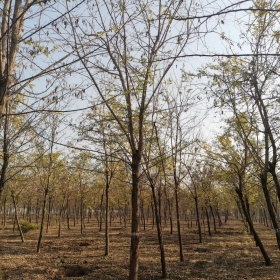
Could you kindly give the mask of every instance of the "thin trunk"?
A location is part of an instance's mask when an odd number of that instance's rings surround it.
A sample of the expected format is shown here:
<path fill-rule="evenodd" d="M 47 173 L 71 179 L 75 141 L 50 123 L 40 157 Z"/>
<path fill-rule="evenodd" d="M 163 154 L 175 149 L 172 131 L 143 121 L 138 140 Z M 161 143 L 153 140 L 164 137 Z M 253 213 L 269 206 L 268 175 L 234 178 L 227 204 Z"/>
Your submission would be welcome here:
<path fill-rule="evenodd" d="M 124 225 L 126 229 L 127 226 L 127 220 L 128 210 L 128 206 L 126 203 L 124 211 L 124 217 L 123 215 L 124 221 Z"/>
<path fill-rule="evenodd" d="M 73 226 L 75 227 L 77 222 L 76 219 L 76 208 L 77 200 L 75 197 L 75 202 L 73 212 Z"/>
<path fill-rule="evenodd" d="M 262 174 L 261 179 L 262 187 L 265 198 L 267 204 L 267 208 L 271 219 L 271 222 L 273 226 L 275 233 L 278 249 L 280 249 L 280 233 L 278 224 L 276 216 L 272 205 L 270 196 L 269 192 L 267 188 L 267 181 Z"/>
<path fill-rule="evenodd" d="M 31 223 L 32 218 L 31 217 L 31 213 L 32 215 L 31 211 L 32 211 L 31 199 L 29 199 L 27 209 L 27 220 Z"/>
<path fill-rule="evenodd" d="M 219 226 L 222 226 L 222 222 L 219 210 L 218 205 L 216 208 L 217 217 L 218 217 Z"/>
<path fill-rule="evenodd" d="M 63 210 L 64 210 L 65 197 L 64 195 L 63 200 L 62 205 L 61 205 L 58 218 L 58 237 L 62 236 L 61 235 L 61 222 Z"/>
<path fill-rule="evenodd" d="M 265 208 L 263 208 L 264 222 L 264 223 L 268 228 L 269 224 L 268 226 L 268 221 L 266 213 Z"/>
<path fill-rule="evenodd" d="M 168 207 L 165 201 L 164 210 L 164 218 L 165 228 L 167 225 L 167 219 L 168 213 L 167 215 L 168 208 L 167 210 Z"/>
<path fill-rule="evenodd" d="M 235 202 L 236 201 L 237 208 L 238 208 L 237 214 L 238 216 L 238 211 L 239 211 L 241 218 L 241 219 L 243 223 L 244 229 L 248 234 L 250 230 L 249 227 L 248 223 L 245 216 L 244 216 L 240 201 L 241 200 L 237 200 L 236 198 Z M 238 217 L 237 218 L 238 220 Z"/>
<path fill-rule="evenodd" d="M 121 226 L 122 224 L 122 212 L 121 214 L 122 210 L 122 207 L 120 206 L 120 202 L 118 198 L 118 212 L 119 222 Z"/>
<path fill-rule="evenodd" d="M 259 247 L 265 261 L 265 263 L 268 267 L 269 266 L 271 265 L 271 261 L 256 231 L 250 217 L 247 212 L 247 210 L 243 197 L 242 190 L 240 189 L 236 189 L 241 205 L 242 210 L 248 224 L 250 228 L 251 233 L 252 232 L 257 246 Z"/>
<path fill-rule="evenodd" d="M 205 212 L 207 221 L 208 233 L 210 237 L 211 235 L 210 221 L 208 212 L 207 208 L 205 208 Z"/>
<path fill-rule="evenodd" d="M 155 211 L 154 210 L 154 205 L 152 200 L 151 202 L 152 216 L 152 230 L 154 227 L 154 223 L 155 225 L 154 219 L 155 221 L 154 217 L 155 213 L 154 215 Z"/>
<path fill-rule="evenodd" d="M 40 251 L 41 244 L 43 235 L 43 231 L 45 218 L 46 207 L 48 194 L 49 192 L 51 175 L 51 171 L 53 164 L 53 148 L 55 133 L 55 129 L 56 129 L 55 125 L 52 126 L 51 143 L 49 157 L 48 167 L 47 172 L 48 170 L 46 184 L 44 187 L 44 193 L 42 211 L 41 222 L 39 236 L 37 246 L 37 253 L 41 252 Z"/>
<path fill-rule="evenodd" d="M 67 225 L 67 229 L 70 230 L 70 224 L 69 209 L 70 211 L 69 206 L 69 198 L 67 198 L 66 207 L 66 213 Z"/>
<path fill-rule="evenodd" d="M 146 226 L 145 221 L 146 223 L 145 219 L 144 206 L 144 201 L 145 200 L 141 199 L 140 208 L 141 217 L 141 221 L 143 225 L 143 229 L 144 231 L 146 230 Z"/>
<path fill-rule="evenodd" d="M 6 226 L 6 204 L 7 200 L 6 195 L 3 202 L 3 215 L 2 222 L 4 229 Z"/>
<path fill-rule="evenodd" d="M 202 233 L 200 221 L 200 217 L 198 203 L 198 197 L 195 196 L 194 198 L 195 202 L 196 214 L 196 219 L 198 228 L 199 238 L 199 243 L 202 243 Z"/>
<path fill-rule="evenodd" d="M 106 210 L 105 217 L 105 256 L 108 256 L 109 254 L 109 178 L 107 177 L 106 187 L 105 192 L 105 212 Z"/>
<path fill-rule="evenodd" d="M 180 217 L 179 206 L 178 189 L 179 188 L 178 183 L 175 183 L 175 204 L 176 210 L 177 226 L 177 230 L 179 246 L 180 254 L 180 261 L 183 262 L 184 260 L 183 252 L 182 241 L 181 230 Z"/>
<path fill-rule="evenodd" d="M 22 219 L 25 220 L 25 216 L 27 208 L 25 204 L 24 204 L 23 208 Z"/>
<path fill-rule="evenodd" d="M 216 232 L 216 222 L 215 215 L 213 209 L 213 208 L 210 204 L 210 209 L 213 220 L 214 232 Z"/>
<path fill-rule="evenodd" d="M 111 227 L 112 226 L 112 222 L 115 220 L 114 209 L 112 208 L 110 212 L 110 217 L 109 226 Z"/>
<path fill-rule="evenodd" d="M 227 223 L 229 215 L 229 211 L 227 208 L 225 212 L 224 223 Z"/>
<path fill-rule="evenodd" d="M 84 207 L 83 200 L 83 196 L 81 193 L 80 204 L 80 233 L 83 234 L 83 217 L 84 219 L 83 214 L 83 205 Z"/>
<path fill-rule="evenodd" d="M 46 233 L 48 233 L 48 230 L 50 225 L 51 219 L 52 203 L 52 197 L 49 197 L 48 204 L 48 209 L 47 218 L 46 229 Z"/>
<path fill-rule="evenodd" d="M 159 213 L 158 211 L 156 198 L 155 189 L 154 185 L 150 184 L 152 190 L 153 202 L 154 200 L 155 213 L 157 228 L 158 240 L 160 248 L 161 256 L 162 277 L 163 279 L 167 278 L 166 264 L 165 257 L 164 246 L 162 234 L 161 230 L 161 226 Z"/>
<path fill-rule="evenodd" d="M 39 199 L 37 198 L 36 204 L 35 215 L 36 216 L 35 219 L 37 225 L 39 221 L 39 211 L 40 213 L 39 204 Z"/>
<path fill-rule="evenodd" d="M 43 231 L 45 216 L 46 207 L 48 191 L 48 188 L 46 188 L 44 194 L 43 205 L 42 210 L 41 223 L 39 235 L 37 246 L 37 253 L 41 252 L 40 251 L 41 244 L 43 235 Z"/>
<path fill-rule="evenodd" d="M 13 205 L 14 205 L 15 217 L 16 224 L 17 224 L 21 239 L 22 242 L 24 242 L 24 236 L 22 231 L 21 226 L 19 222 L 18 215 L 16 200 L 14 195 L 13 193 L 11 194 Z"/>
<path fill-rule="evenodd" d="M 161 186 L 159 186 L 158 191 L 158 210 L 160 222 L 160 225 L 162 220 L 161 207 L 162 209 L 161 204 L 162 204 L 161 201 L 162 194 L 161 191 Z"/>
<path fill-rule="evenodd" d="M 101 196 L 100 205 L 99 220 L 100 218 L 99 229 L 100 233 L 102 231 L 102 227 L 103 213 L 103 205 L 104 191 L 103 192 Z"/>

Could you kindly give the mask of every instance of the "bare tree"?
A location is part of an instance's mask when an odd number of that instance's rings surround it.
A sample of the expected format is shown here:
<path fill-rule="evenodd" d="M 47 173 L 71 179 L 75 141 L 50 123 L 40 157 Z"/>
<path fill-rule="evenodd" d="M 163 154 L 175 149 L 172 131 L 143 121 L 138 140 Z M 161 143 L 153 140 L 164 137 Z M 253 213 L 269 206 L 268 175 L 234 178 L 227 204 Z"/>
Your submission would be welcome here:
<path fill-rule="evenodd" d="M 190 22 L 185 22 L 174 27 L 172 17 L 176 15 L 182 3 L 181 1 L 176 1 L 164 6 L 162 2 L 156 3 L 150 0 L 144 5 L 139 2 L 123 0 L 119 2 L 113 2 L 101 1 L 94 6 L 89 2 L 91 6 L 88 10 L 90 17 L 95 17 L 98 24 L 94 25 L 85 19 L 87 23 L 82 32 L 87 35 L 79 36 L 81 27 L 77 30 L 76 23 L 71 21 L 75 49 L 84 46 L 77 54 L 85 70 L 83 74 L 89 78 L 95 91 L 103 100 L 119 128 L 125 136 L 130 149 L 132 190 L 131 198 L 132 207 L 130 267 L 129 279 L 138 279 L 139 257 L 139 208 L 138 204 L 139 192 L 140 168 L 144 143 L 143 138 L 146 123 L 147 111 L 162 82 L 175 62 L 176 58 L 163 62 L 163 59 L 167 59 L 173 53 L 175 57 L 181 53 L 192 36 L 192 30 L 196 27 Z M 89 48 L 83 45 L 92 35 L 97 39 Z M 115 106 L 114 102 L 123 106 Z M 96 55 L 91 55 L 94 49 Z M 108 14 L 105 20 L 104 13 Z"/>

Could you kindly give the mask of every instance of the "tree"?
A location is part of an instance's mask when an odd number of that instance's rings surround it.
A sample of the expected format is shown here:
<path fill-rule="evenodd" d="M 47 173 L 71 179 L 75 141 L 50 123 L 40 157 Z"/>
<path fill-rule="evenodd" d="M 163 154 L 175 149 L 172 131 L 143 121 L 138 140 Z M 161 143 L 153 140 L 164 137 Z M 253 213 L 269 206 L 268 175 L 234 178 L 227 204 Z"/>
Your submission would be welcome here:
<path fill-rule="evenodd" d="M 0 51 L 1 55 L 0 62 L 0 112 L 1 116 L 6 113 L 6 103 L 12 96 L 20 94 L 34 97 L 34 89 L 35 85 L 31 82 L 41 78 L 42 83 L 44 75 L 56 72 L 56 75 L 44 81 L 47 85 L 47 89 L 50 88 L 48 84 L 54 85 L 55 81 L 61 78 L 63 72 L 67 72 L 69 68 L 68 64 L 75 63 L 66 60 L 75 52 L 65 53 L 64 48 L 60 49 L 57 44 L 58 38 L 62 36 L 59 27 L 65 25 L 64 17 L 70 12 L 75 11 L 85 0 L 79 1 L 67 10 L 63 3 L 59 1 L 52 3 L 48 3 L 52 1 L 38 0 L 4 0 L 2 8 L 0 39 Z M 34 105 L 40 103 L 37 98 L 25 106 L 31 111 L 35 110 Z M 46 90 L 35 93 L 43 98 L 52 93 Z M 27 70 L 29 66 L 32 71 L 31 75 Z M 56 95 L 56 100 L 64 98 L 62 97 L 58 98 Z M 66 71 L 59 71 L 63 68 Z M 56 54 L 51 57 L 50 54 Z"/>
<path fill-rule="evenodd" d="M 120 161 L 121 157 L 118 150 L 121 143 L 116 141 L 115 139 L 120 139 L 121 135 L 117 134 L 115 130 L 108 122 L 110 115 L 105 105 L 100 106 L 91 112 L 86 114 L 82 122 L 83 126 L 77 127 L 81 136 L 83 140 L 89 142 L 92 147 L 94 147 L 97 152 L 96 156 L 93 152 L 91 156 L 95 158 L 97 169 L 96 167 L 96 172 L 104 175 L 105 187 L 105 256 L 109 255 L 109 219 L 110 211 L 109 199 L 110 201 L 109 193 L 113 178 L 118 168 L 118 162 Z M 100 206 L 101 215 L 102 214 L 102 210 Z M 101 165 L 100 167 L 99 162 Z"/>
<path fill-rule="evenodd" d="M 258 1 L 254 3 L 254 9 L 249 20 L 248 28 L 247 32 L 242 32 L 243 41 L 241 46 L 249 48 L 253 56 L 241 58 L 233 58 L 226 60 L 221 59 L 217 65 L 213 65 L 211 73 L 212 82 L 211 87 L 215 97 L 215 105 L 223 110 L 229 110 L 234 117 L 234 122 L 238 123 L 238 127 L 237 131 L 243 140 L 243 144 L 254 159 L 259 168 L 259 178 L 267 205 L 268 210 L 275 230 L 278 246 L 280 249 L 280 234 L 279 227 L 269 188 L 269 183 L 270 173 L 274 183 L 274 185 L 279 201 L 280 197 L 280 186 L 276 170 L 278 163 L 278 159 L 277 148 L 279 139 L 277 132 L 279 126 L 278 113 L 277 84 L 279 76 L 276 69 L 279 69 L 279 57 L 267 56 L 268 53 L 276 53 L 279 47 L 279 39 L 277 26 L 278 16 L 276 11 L 278 3 L 272 1 Z M 255 133 L 255 142 L 250 136 Z"/>
<path fill-rule="evenodd" d="M 220 163 L 218 165 L 221 170 L 223 170 L 224 175 L 223 176 L 226 180 L 228 184 L 233 186 L 235 191 L 237 195 L 241 206 L 240 210 L 241 210 L 248 225 L 252 234 L 253 234 L 256 244 L 259 247 L 265 261 L 266 265 L 271 265 L 271 261 L 265 249 L 261 240 L 254 227 L 252 219 L 250 213 L 248 191 L 248 187 L 250 183 L 250 171 L 253 171 L 252 167 L 253 161 L 249 151 L 248 146 L 241 136 L 237 134 L 232 134 L 227 130 L 218 140 L 217 146 L 219 150 L 209 155 L 213 158 L 213 155 Z M 240 154 L 239 149 L 241 147 L 242 151 Z M 248 131 L 248 138 L 250 134 L 250 130 Z"/>
<path fill-rule="evenodd" d="M 38 152 L 42 152 L 47 154 L 41 157 L 41 163 L 42 165 L 37 167 L 37 172 L 39 171 L 38 169 L 42 168 L 42 174 L 40 180 L 44 192 L 43 196 L 42 209 L 40 229 L 37 246 L 37 252 L 39 254 L 43 235 L 43 231 L 45 218 L 47 198 L 49 194 L 50 190 L 52 186 L 52 181 L 54 181 L 54 167 L 55 169 L 54 162 L 55 164 L 54 145 L 55 139 L 57 135 L 59 123 L 58 115 L 50 115 L 49 119 L 47 123 L 51 124 L 50 135 L 50 141 L 47 146 L 47 152 L 44 151 L 44 147 L 37 147 L 39 148 Z"/>
<path fill-rule="evenodd" d="M 143 168 L 151 189 L 152 193 L 152 197 L 154 209 L 154 213 L 156 220 L 157 231 L 158 239 L 160 250 L 161 257 L 162 277 L 163 279 L 167 278 L 167 273 L 165 255 L 164 245 L 161 224 L 161 217 L 160 213 L 161 201 L 161 187 L 162 175 L 164 167 L 161 148 L 160 147 L 160 140 L 158 136 L 156 124 L 157 123 L 153 122 L 153 126 L 152 133 L 145 133 L 145 141 L 151 145 L 145 147 L 143 154 L 145 164 Z M 157 200 L 156 191 L 157 187 L 159 195 Z"/>
<path fill-rule="evenodd" d="M 95 17 L 98 24 L 98 29 L 94 28 L 90 22 L 84 27 L 83 36 L 79 35 L 75 26 L 75 22 L 71 21 L 75 49 L 83 48 L 77 54 L 85 71 L 83 75 L 88 77 L 95 91 L 99 95 L 122 132 L 125 136 L 130 148 L 132 191 L 131 197 L 132 207 L 130 264 L 129 279 L 138 279 L 139 257 L 139 208 L 138 204 L 141 160 L 144 145 L 143 138 L 148 109 L 163 80 L 175 62 L 176 58 L 166 61 L 162 60 L 169 58 L 172 52 L 175 57 L 183 51 L 195 27 L 186 22 L 179 25 L 177 29 L 173 28 L 172 16 L 176 14 L 182 2 L 178 1 L 174 6 L 172 2 L 165 7 L 161 2 L 156 4 L 152 0 L 145 4 L 122 0 L 121 2 L 108 4 L 104 1 L 92 6 L 88 10 L 90 17 Z M 100 60 L 100 56 L 92 55 L 92 48 L 88 49 L 84 44 L 90 37 L 92 33 L 96 39 L 92 47 L 105 58 Z M 113 108 L 112 103 L 116 101 L 124 105 L 120 108 Z M 103 16 L 105 12 L 109 15 L 105 20 Z"/>

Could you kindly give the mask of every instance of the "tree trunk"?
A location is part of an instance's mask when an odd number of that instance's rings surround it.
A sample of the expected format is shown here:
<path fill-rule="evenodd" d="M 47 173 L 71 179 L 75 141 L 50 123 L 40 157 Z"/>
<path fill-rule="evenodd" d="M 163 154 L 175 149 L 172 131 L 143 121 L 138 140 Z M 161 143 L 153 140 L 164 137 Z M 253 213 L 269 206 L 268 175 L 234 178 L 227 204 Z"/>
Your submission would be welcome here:
<path fill-rule="evenodd" d="M 66 204 L 67 202 L 66 207 L 66 213 L 67 225 L 67 229 L 70 230 L 70 223 L 69 210 L 70 212 L 69 205 L 69 198 L 67 198 L 67 200 Z"/>
<path fill-rule="evenodd" d="M 83 194 L 81 194 L 80 203 L 80 233 L 83 234 L 83 217 L 84 219 L 83 214 L 83 205 L 84 207 L 83 200 Z"/>
<path fill-rule="evenodd" d="M 48 190 L 46 187 L 44 194 L 43 204 L 42 209 L 42 213 L 40 229 L 38 241 L 37 246 L 37 253 L 41 252 L 40 251 L 40 248 L 42 240 L 43 232 L 44 222 L 45 218 L 46 204 L 48 192 Z"/>
<path fill-rule="evenodd" d="M 207 208 L 205 208 L 205 212 L 207 221 L 208 233 L 210 237 L 211 235 L 210 221 L 208 212 Z"/>
<path fill-rule="evenodd" d="M 202 233 L 200 221 L 200 217 L 198 203 L 198 197 L 195 196 L 194 200 L 195 200 L 196 216 L 197 223 L 199 236 L 199 243 L 202 243 Z"/>
<path fill-rule="evenodd" d="M 3 190 L 5 185 L 6 179 L 6 175 L 9 163 L 9 156 L 10 158 L 9 151 L 9 141 L 8 137 L 9 127 L 9 116 L 6 116 L 5 118 L 4 127 L 3 146 L 3 154 L 1 171 L 0 178 L 0 192 L 1 194 Z M 9 112 L 9 103 L 8 101 L 5 107 L 6 107 L 6 111 Z M 0 124 L 2 120 L 2 118 L 1 117 L 0 120 Z M 0 112 L 1 114 L 3 113 L 1 112 Z"/>
<path fill-rule="evenodd" d="M 39 200 L 37 197 L 35 212 L 35 221 L 37 225 L 39 222 L 39 214 L 40 210 L 39 205 Z"/>
<path fill-rule="evenodd" d="M 141 220 L 141 224 L 143 225 L 143 229 L 145 232 L 146 228 L 146 223 L 144 209 L 144 201 L 145 200 L 141 199 L 140 206 Z"/>
<path fill-rule="evenodd" d="M 17 224 L 20 235 L 22 242 L 24 242 L 24 236 L 22 231 L 21 226 L 19 222 L 18 215 L 16 200 L 14 195 L 13 193 L 11 194 L 13 205 L 14 205 L 15 217 L 16 224 Z"/>
<path fill-rule="evenodd" d="M 162 206 L 160 205 L 162 205 L 161 201 L 162 203 L 161 199 L 162 195 L 161 186 L 159 186 L 158 189 L 158 210 L 160 225 L 162 221 L 162 216 L 161 212 Z"/>
<path fill-rule="evenodd" d="M 75 197 L 75 202 L 73 212 L 73 225 L 75 228 L 76 224 L 77 222 L 78 224 L 77 217 L 77 200 Z"/>
<path fill-rule="evenodd" d="M 132 200 L 131 198 L 132 203 L 131 224 L 131 240 L 130 257 L 129 280 L 138 280 L 139 262 L 139 206 L 139 193 L 138 195 L 139 190 L 140 170 L 141 155 L 138 151 L 135 153 L 133 153 L 132 160 Z"/>
<path fill-rule="evenodd" d="M 100 210 L 99 215 L 99 230 L 101 233 L 102 229 L 103 213 L 103 203 L 104 193 L 104 189 L 103 192 L 101 196 L 100 204 L 99 209 Z"/>
<path fill-rule="evenodd" d="M 247 209 L 244 202 L 243 197 L 242 190 L 240 189 L 236 189 L 241 205 L 242 210 L 245 217 L 252 233 L 254 237 L 256 243 L 258 247 L 259 247 L 265 261 L 265 263 L 268 267 L 269 266 L 271 265 L 271 261 L 256 231 L 250 217 L 247 212 Z"/>
<path fill-rule="evenodd" d="M 154 223 L 155 225 L 154 219 L 155 221 L 154 217 L 155 213 L 154 215 L 155 211 L 154 210 L 154 205 L 152 200 L 151 202 L 152 216 L 152 230 L 154 227 Z"/>
<path fill-rule="evenodd" d="M 216 222 L 215 215 L 213 209 L 213 208 L 210 204 L 210 209 L 213 220 L 214 232 L 216 232 Z"/>
<path fill-rule="evenodd" d="M 31 199 L 29 199 L 28 202 L 27 206 L 26 219 L 28 221 L 31 223 Z"/>
<path fill-rule="evenodd" d="M 162 276 L 163 279 L 167 278 L 166 264 L 165 257 L 164 246 L 162 234 L 161 229 L 161 224 L 158 210 L 157 205 L 155 190 L 155 189 L 154 185 L 150 184 L 152 191 L 153 198 L 154 204 L 154 208 L 156 220 L 157 229 L 158 239 L 161 255 Z"/>
<path fill-rule="evenodd" d="M 265 208 L 263 208 L 263 216 L 264 216 L 263 218 L 264 226 L 265 224 L 268 228 L 269 224 L 268 226 L 268 221 L 266 213 Z"/>
<path fill-rule="evenodd" d="M 46 229 L 46 233 L 48 233 L 48 230 L 50 225 L 51 219 L 52 203 L 52 197 L 49 197 L 48 204 L 48 211 L 47 218 Z"/>
<path fill-rule="evenodd" d="M 108 177 L 107 179 L 105 193 L 105 212 L 106 210 L 105 217 L 105 256 L 108 256 L 109 254 L 109 186 Z"/>
<path fill-rule="evenodd" d="M 6 226 L 6 203 L 7 199 L 5 195 L 3 202 L 3 211 L 2 224 L 5 229 Z"/>
<path fill-rule="evenodd" d="M 229 214 L 229 210 L 227 208 L 225 212 L 224 223 L 227 223 Z"/>
<path fill-rule="evenodd" d="M 267 205 L 267 207 L 271 220 L 275 233 L 278 249 L 280 249 L 280 233 L 278 224 L 276 216 L 272 205 L 270 196 L 269 192 L 267 188 L 267 180 L 262 174 L 261 176 L 261 182 L 263 191 Z"/>
<path fill-rule="evenodd" d="M 219 209 L 217 205 L 216 210 L 217 216 L 218 218 L 219 226 L 222 226 L 222 221 L 220 215 Z"/>
<path fill-rule="evenodd" d="M 60 208 L 58 220 L 58 237 L 62 236 L 61 235 L 61 222 L 63 210 L 64 210 L 65 196 L 64 196 L 62 204 Z"/>
<path fill-rule="evenodd" d="M 176 212 L 177 224 L 178 238 L 180 254 L 180 261 L 183 262 L 184 260 L 183 252 L 182 241 L 181 231 L 180 216 L 179 208 L 178 193 L 178 189 L 179 187 L 176 182 L 175 185 L 175 198 Z"/>

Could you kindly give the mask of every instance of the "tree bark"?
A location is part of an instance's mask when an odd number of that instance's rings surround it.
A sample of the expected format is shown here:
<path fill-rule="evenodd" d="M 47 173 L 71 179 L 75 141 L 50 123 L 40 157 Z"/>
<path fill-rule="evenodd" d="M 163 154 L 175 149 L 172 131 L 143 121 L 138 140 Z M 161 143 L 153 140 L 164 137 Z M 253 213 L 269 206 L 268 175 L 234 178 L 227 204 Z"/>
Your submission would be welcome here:
<path fill-rule="evenodd" d="M 1 171 L 0 182 L 0 192 L 1 194 L 3 190 L 5 185 L 6 179 L 6 175 L 9 163 L 9 156 L 10 158 L 9 151 L 9 139 L 8 135 L 9 131 L 9 116 L 6 116 L 5 118 L 4 127 L 3 146 L 3 155 Z M 9 102 L 7 102 L 5 108 L 6 106 L 6 111 L 9 112 Z M 0 118 L 0 123 L 2 119 L 3 118 Z"/>
<path fill-rule="evenodd" d="M 140 170 L 141 154 L 136 151 L 132 157 L 132 196 L 131 200 L 132 202 L 131 225 L 131 240 L 130 257 L 130 261 L 129 280 L 138 280 L 139 262 L 139 242 L 140 238 L 139 233 L 139 199 L 138 194 L 139 190 Z"/>
<path fill-rule="evenodd" d="M 106 210 L 105 217 L 105 256 L 108 256 L 109 254 L 109 186 L 109 179 L 107 173 L 106 175 L 106 180 L 105 197 L 105 212 Z"/>
<path fill-rule="evenodd" d="M 45 217 L 46 205 L 47 197 L 48 193 L 48 189 L 46 187 L 44 194 L 43 204 L 42 209 L 42 213 L 40 229 L 38 241 L 37 246 L 37 253 L 41 252 L 40 251 L 41 244 L 42 240 L 44 224 Z"/>
<path fill-rule="evenodd" d="M 271 265 L 271 261 L 256 231 L 255 230 L 253 223 L 249 215 L 248 214 L 246 206 L 243 198 L 243 194 L 241 189 L 236 189 L 241 205 L 242 210 L 248 224 L 251 232 L 252 232 L 253 235 L 257 246 L 259 247 L 265 261 L 266 266 L 270 266 Z"/>
<path fill-rule="evenodd" d="M 210 209 L 213 220 L 214 232 L 216 232 L 216 220 L 215 215 L 213 209 L 213 208 L 210 204 Z"/>
<path fill-rule="evenodd" d="M 176 210 L 177 226 L 177 230 L 179 246 L 180 254 L 180 261 L 183 262 L 184 260 L 183 250 L 182 243 L 181 229 L 180 218 L 179 206 L 178 189 L 179 185 L 175 185 L 175 198 Z"/>
<path fill-rule="evenodd" d="M 162 278 L 164 279 L 167 278 L 166 263 L 165 259 L 165 255 L 163 239 L 161 229 L 161 224 L 160 220 L 159 211 L 157 205 L 155 190 L 155 186 L 151 184 L 150 184 L 152 191 L 153 198 L 154 204 L 154 208 L 156 220 L 157 229 L 158 239 L 160 249 L 161 257 L 162 274 Z"/>
<path fill-rule="evenodd" d="M 61 235 L 61 223 L 62 215 L 64 208 L 65 201 L 65 197 L 64 195 L 62 205 L 60 207 L 58 221 L 58 237 L 62 236 Z"/>
<path fill-rule="evenodd" d="M 198 203 L 198 197 L 196 196 L 194 197 L 195 203 L 196 213 L 196 217 L 198 229 L 199 237 L 199 243 L 202 243 L 202 233 L 200 221 L 200 217 Z"/>
<path fill-rule="evenodd" d="M 207 222 L 208 231 L 208 235 L 211 236 L 211 232 L 210 223 L 209 214 L 207 208 L 205 208 L 205 211 Z"/>
<path fill-rule="evenodd" d="M 14 195 L 13 193 L 11 194 L 13 205 L 14 205 L 15 215 L 15 220 L 18 227 L 18 228 L 22 242 L 24 242 L 24 236 L 22 231 L 21 226 L 19 222 L 18 215 L 16 200 Z"/>
<path fill-rule="evenodd" d="M 268 211 L 270 216 L 271 220 L 275 233 L 278 249 L 280 249 L 280 233 L 278 224 L 276 216 L 272 205 L 270 196 L 269 192 L 267 188 L 267 180 L 262 173 L 261 177 L 261 181 L 262 187 L 266 202 Z"/>

